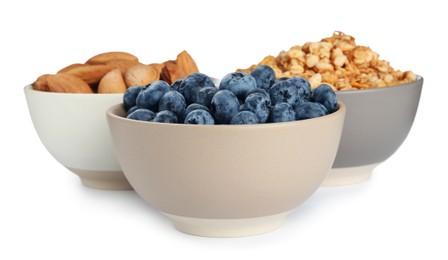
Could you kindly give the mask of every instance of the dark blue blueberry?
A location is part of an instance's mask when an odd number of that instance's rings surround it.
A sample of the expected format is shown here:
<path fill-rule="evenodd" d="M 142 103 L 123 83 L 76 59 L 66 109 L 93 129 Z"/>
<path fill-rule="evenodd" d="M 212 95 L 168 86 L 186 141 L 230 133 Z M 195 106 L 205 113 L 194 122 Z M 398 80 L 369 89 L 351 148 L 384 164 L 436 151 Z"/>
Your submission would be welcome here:
<path fill-rule="evenodd" d="M 281 78 L 277 78 L 274 83 L 274 84 L 280 81 L 283 81 L 289 79 L 289 77 L 279 77 Z"/>
<path fill-rule="evenodd" d="M 295 118 L 296 120 L 300 120 L 314 118 L 326 115 L 328 113 L 326 109 L 322 104 L 315 102 L 304 102 L 299 104 L 294 108 L 295 114 Z"/>
<path fill-rule="evenodd" d="M 197 103 L 203 105 L 207 107 L 210 107 L 212 97 L 215 95 L 218 90 L 217 88 L 213 86 L 214 87 L 205 87 L 199 90 L 196 94 L 194 99 L 196 104 Z"/>
<path fill-rule="evenodd" d="M 180 86 L 182 83 L 184 79 L 185 78 L 179 78 L 181 79 L 178 79 L 174 82 L 171 84 L 172 91 L 173 90 L 179 91 Z"/>
<path fill-rule="evenodd" d="M 312 97 L 314 101 L 319 103 L 323 105 L 327 110 L 330 114 L 331 113 L 337 110 L 338 106 L 338 101 L 337 96 L 333 89 L 332 89 L 330 85 L 326 84 L 322 84 L 313 90 Z"/>
<path fill-rule="evenodd" d="M 126 116 L 127 116 L 139 108 L 135 105 L 136 106 L 131 107 L 128 111 L 127 109 Z"/>
<path fill-rule="evenodd" d="M 278 103 L 285 102 L 293 106 L 301 102 L 301 98 L 299 95 L 299 91 L 298 89 L 292 81 L 286 80 L 281 80 L 274 83 L 274 85 L 270 88 L 269 92 L 271 99 L 272 106 Z"/>
<path fill-rule="evenodd" d="M 275 81 L 275 74 L 274 70 L 270 67 L 266 65 L 260 65 L 256 67 L 256 68 L 252 70 L 250 74 L 255 78 L 257 85 L 257 87 L 265 90 L 268 91 Z"/>
<path fill-rule="evenodd" d="M 245 100 L 243 108 L 244 111 L 250 111 L 252 112 L 257 116 L 260 123 L 266 123 L 268 119 L 269 115 L 269 108 L 267 105 L 266 96 L 260 93 L 253 93 L 248 96 Z"/>
<path fill-rule="evenodd" d="M 145 88 L 142 86 L 132 86 L 128 88 L 127 89 L 123 96 L 123 101 L 125 108 L 126 112 L 127 111 L 132 107 L 136 106 L 136 101 L 138 94 Z"/>
<path fill-rule="evenodd" d="M 211 79 L 206 75 L 202 73 L 193 73 L 186 77 L 180 85 L 178 91 L 182 94 L 183 94 L 187 103 L 187 104 L 196 103 L 195 99 L 197 92 L 203 88 L 208 87 L 215 87 L 215 85 Z"/>
<path fill-rule="evenodd" d="M 299 96 L 302 97 L 303 100 L 310 101 L 311 99 L 311 88 L 310 84 L 308 80 L 304 78 L 296 76 L 295 76 L 288 79 L 287 80 L 292 82 L 298 89 L 299 93 Z"/>
<path fill-rule="evenodd" d="M 171 90 L 163 95 L 159 103 L 159 111 L 168 110 L 174 113 L 178 118 L 182 118 L 184 114 L 186 107 L 186 102 L 182 94 L 177 91 Z"/>
<path fill-rule="evenodd" d="M 230 124 L 234 125 L 237 124 L 256 124 L 260 123 L 257 116 L 253 112 L 247 111 L 241 111 L 232 117 Z"/>
<path fill-rule="evenodd" d="M 222 90 L 228 90 L 232 92 L 241 100 L 245 100 L 248 92 L 253 89 L 257 87 L 257 83 L 254 77 L 247 73 L 241 72 L 234 72 L 226 75 L 221 80 L 219 88 Z"/>
<path fill-rule="evenodd" d="M 189 113 L 194 110 L 200 109 L 204 110 L 208 112 L 210 112 L 209 108 L 204 106 L 204 105 L 199 104 L 195 103 L 191 103 L 193 104 L 188 105 L 186 109 L 185 108 L 184 117 Z"/>
<path fill-rule="evenodd" d="M 141 109 L 137 109 L 128 115 L 127 116 L 126 118 L 131 119 L 143 121 L 150 121 L 154 119 L 156 115 L 153 111 L 146 109 L 139 108 Z"/>
<path fill-rule="evenodd" d="M 265 96 L 267 104 L 267 106 L 270 106 L 271 104 L 271 99 L 269 93 L 265 90 L 260 88 L 256 88 L 252 90 L 247 93 L 247 97 L 248 96 L 251 94 L 255 93 L 259 93 Z"/>
<path fill-rule="evenodd" d="M 165 110 L 158 112 L 155 116 L 153 120 L 154 122 L 167 123 L 177 123 L 178 121 L 178 119 L 176 115 L 172 112 L 168 110 Z"/>
<path fill-rule="evenodd" d="M 219 90 L 213 97 L 211 103 L 210 109 L 211 113 L 214 117 L 216 124 L 229 124 L 230 120 L 235 114 L 239 112 L 239 101 L 235 94 L 228 90 Z"/>
<path fill-rule="evenodd" d="M 295 114 L 294 110 L 291 105 L 285 102 L 277 103 L 277 104 L 271 108 L 270 113 L 269 122 L 274 122 L 272 123 L 279 122 L 285 122 L 294 121 L 295 119 Z"/>
<path fill-rule="evenodd" d="M 209 125 L 214 125 L 215 123 L 213 116 L 207 111 L 202 109 L 196 109 L 198 110 L 194 110 L 187 114 L 184 121 L 185 124 L 190 124 Z"/>
<path fill-rule="evenodd" d="M 145 108 L 149 109 L 153 111 L 158 111 L 158 107 L 160 99 L 161 99 L 164 94 L 171 90 L 171 86 L 166 82 L 161 80 L 159 80 L 152 83 L 138 94 L 136 102 L 138 107 L 141 108 Z"/>

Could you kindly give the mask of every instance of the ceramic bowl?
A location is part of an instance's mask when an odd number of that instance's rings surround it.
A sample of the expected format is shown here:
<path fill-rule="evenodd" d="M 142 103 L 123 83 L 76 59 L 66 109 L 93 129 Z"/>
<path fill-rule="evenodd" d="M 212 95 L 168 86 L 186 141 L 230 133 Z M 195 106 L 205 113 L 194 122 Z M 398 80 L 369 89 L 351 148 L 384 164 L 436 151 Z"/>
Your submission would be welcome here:
<path fill-rule="evenodd" d="M 353 184 L 365 181 L 371 177 L 373 169 L 393 155 L 405 140 L 411 129 L 418 107 L 424 79 L 418 75 L 417 81 L 410 83 L 387 87 L 359 90 L 341 91 L 337 92 L 338 99 L 346 105 L 347 112 L 340 144 L 334 164 L 323 184 L 325 186 L 335 186 Z"/>
<path fill-rule="evenodd" d="M 107 117 L 118 160 L 127 178 L 137 193 L 151 206 L 169 217 L 176 229 L 189 234 L 212 237 L 233 237 L 254 235 L 274 230 L 282 225 L 287 215 L 312 195 L 321 184 L 333 163 L 341 135 L 345 112 L 345 105 L 341 103 L 338 111 L 323 117 L 295 122 L 249 125 L 197 125 L 169 124 L 131 120 L 124 117 L 125 111 L 121 103 L 107 110 Z"/>
<path fill-rule="evenodd" d="M 55 93 L 33 90 L 32 86 L 28 85 L 24 89 L 30 115 L 36 131 L 42 143 L 53 157 L 65 167 L 80 177 L 83 184 L 92 188 L 107 189 L 132 189 L 123 173 L 115 155 L 106 120 L 105 111 L 111 106 L 122 102 L 123 94 L 87 94 Z"/>

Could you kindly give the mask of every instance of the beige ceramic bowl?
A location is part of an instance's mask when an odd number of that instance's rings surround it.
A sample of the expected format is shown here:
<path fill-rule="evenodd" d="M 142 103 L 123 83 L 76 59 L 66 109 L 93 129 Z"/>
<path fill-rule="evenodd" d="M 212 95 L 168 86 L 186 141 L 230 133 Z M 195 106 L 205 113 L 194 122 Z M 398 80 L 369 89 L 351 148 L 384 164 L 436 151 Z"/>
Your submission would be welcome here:
<path fill-rule="evenodd" d="M 373 169 L 393 155 L 405 140 L 410 131 L 417 112 L 423 84 L 423 78 L 418 76 L 417 81 L 390 87 L 360 90 L 342 91 L 337 92 L 338 99 L 346 105 L 347 112 L 339 148 L 334 164 L 323 184 L 325 186 L 336 186 L 353 184 L 365 181 L 371 177 Z"/>
<path fill-rule="evenodd" d="M 273 230 L 282 225 L 287 215 L 313 194 L 323 181 L 334 160 L 341 134 L 345 113 L 345 106 L 341 103 L 338 111 L 325 117 L 293 122 L 252 125 L 217 125 L 209 126 L 199 125 L 167 124 L 132 120 L 124 118 L 125 112 L 122 105 L 116 105 L 107 110 L 107 117 L 118 160 L 127 178 L 137 193 L 153 207 L 168 216 L 177 230 L 195 235 L 217 237 L 232 237 L 253 235 Z"/>
<path fill-rule="evenodd" d="M 132 189 L 123 173 L 115 155 L 106 120 L 105 113 L 106 109 L 115 104 L 122 103 L 123 94 L 87 94 L 53 93 L 33 90 L 30 84 L 24 88 L 26 98 L 30 114 L 37 134 L 46 148 L 58 162 L 79 176 L 83 184 L 90 187 L 104 189 Z"/>

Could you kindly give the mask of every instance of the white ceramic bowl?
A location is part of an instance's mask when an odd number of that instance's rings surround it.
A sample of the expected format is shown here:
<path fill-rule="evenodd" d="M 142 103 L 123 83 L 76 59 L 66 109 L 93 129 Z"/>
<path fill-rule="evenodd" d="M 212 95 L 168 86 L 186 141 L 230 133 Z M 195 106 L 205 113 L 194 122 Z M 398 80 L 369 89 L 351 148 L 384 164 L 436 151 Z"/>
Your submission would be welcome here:
<path fill-rule="evenodd" d="M 252 125 L 198 125 L 172 124 L 138 121 L 124 118 L 125 112 L 122 104 L 116 105 L 108 109 L 107 117 L 118 159 L 127 178 L 138 194 L 154 208 L 167 215 L 178 230 L 195 235 L 215 237 L 230 237 L 254 235 L 274 230 L 283 224 L 287 215 L 312 195 L 321 184 L 333 163 L 340 139 L 345 113 L 345 105 L 341 103 L 339 110 L 327 116 L 307 120 L 282 123 L 272 123 Z"/>
<path fill-rule="evenodd" d="M 45 147 L 56 160 L 68 169 L 79 176 L 83 184 L 92 188 L 107 189 L 132 189 L 123 173 L 115 155 L 106 120 L 105 112 L 108 107 L 122 102 L 123 94 L 88 94 L 54 93 L 34 90 L 31 85 L 27 85 L 24 89 L 30 115 L 36 131 Z"/>

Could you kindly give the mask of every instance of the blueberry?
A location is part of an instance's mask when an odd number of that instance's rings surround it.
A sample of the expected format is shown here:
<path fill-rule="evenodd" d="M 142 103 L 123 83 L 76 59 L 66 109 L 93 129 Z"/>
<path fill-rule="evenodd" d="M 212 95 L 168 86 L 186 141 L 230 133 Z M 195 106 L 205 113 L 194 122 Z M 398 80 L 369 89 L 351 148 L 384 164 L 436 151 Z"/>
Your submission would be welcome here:
<path fill-rule="evenodd" d="M 204 110 L 208 112 L 210 112 L 209 108 L 204 106 L 204 105 L 199 104 L 195 103 L 191 103 L 193 104 L 188 105 L 186 109 L 185 110 L 185 114 L 184 112 L 185 117 L 189 113 L 194 110 L 200 109 Z"/>
<path fill-rule="evenodd" d="M 186 102 L 182 94 L 177 91 L 171 90 L 163 95 L 159 103 L 159 111 L 168 110 L 174 113 L 178 118 L 182 118 L 186 108 Z"/>
<path fill-rule="evenodd" d="M 156 115 L 153 111 L 146 109 L 138 108 L 140 109 L 137 109 L 128 115 L 127 116 L 126 118 L 131 119 L 143 121 L 149 121 L 153 120 Z"/>
<path fill-rule="evenodd" d="M 180 86 L 182 83 L 184 79 L 185 78 L 179 78 L 181 79 L 178 79 L 174 82 L 171 84 L 172 91 L 173 90 L 179 91 Z"/>
<path fill-rule="evenodd" d="M 230 122 L 230 124 L 234 124 L 232 125 L 239 124 L 258 124 L 259 122 L 257 115 L 256 116 L 253 112 L 247 111 L 241 111 L 239 112 L 233 116 Z"/>
<path fill-rule="evenodd" d="M 295 76 L 288 79 L 287 80 L 292 82 L 298 89 L 299 93 L 299 96 L 302 97 L 302 100 L 310 101 L 311 99 L 311 88 L 310 84 L 308 80 L 304 78 L 296 76 Z"/>
<path fill-rule="evenodd" d="M 293 82 L 287 79 L 286 80 L 282 80 L 278 81 L 270 88 L 269 93 L 271 98 L 271 102 L 273 106 L 274 105 L 281 102 L 285 102 L 293 106 L 301 102 L 298 89 Z"/>
<path fill-rule="evenodd" d="M 207 107 L 210 107 L 212 97 L 215 95 L 218 90 L 215 86 L 211 87 L 205 87 L 199 90 L 196 94 L 194 98 L 195 103 L 197 103 L 203 105 Z"/>
<path fill-rule="evenodd" d="M 302 103 L 297 105 L 294 110 L 295 112 L 295 118 L 296 120 L 300 120 L 314 118 L 326 115 L 328 113 L 326 109 L 322 104 L 315 102 L 304 102 Z"/>
<path fill-rule="evenodd" d="M 336 94 L 329 84 L 322 84 L 313 90 L 312 97 L 315 102 L 317 102 L 321 104 L 326 108 L 329 113 L 331 113 L 337 110 L 338 106 L 338 102 Z"/>
<path fill-rule="evenodd" d="M 171 86 L 166 82 L 162 80 L 159 80 L 152 83 L 146 88 L 139 93 L 137 97 L 136 103 L 139 108 L 145 108 L 149 109 L 153 111 L 158 111 L 158 107 L 160 99 L 161 99 L 164 94 L 171 90 Z"/>
<path fill-rule="evenodd" d="M 128 88 L 127 89 L 123 96 L 123 101 L 126 111 L 127 111 L 132 107 L 136 106 L 136 101 L 138 94 L 145 88 L 142 86 L 132 86 Z"/>
<path fill-rule="evenodd" d="M 185 124 L 191 124 L 210 125 L 214 125 L 215 123 L 213 116 L 207 111 L 202 109 L 196 109 L 198 110 L 194 110 L 187 114 L 184 121 Z"/>
<path fill-rule="evenodd" d="M 232 92 L 241 100 L 245 100 L 246 96 L 247 96 L 247 92 L 257 87 L 257 83 L 254 77 L 247 73 L 241 72 L 235 72 L 225 75 L 221 80 L 219 88 L 222 90 L 228 90 Z"/>
<path fill-rule="evenodd" d="M 267 106 L 270 106 L 271 104 L 271 99 L 269 93 L 265 90 L 260 88 L 256 88 L 254 89 L 253 89 L 247 93 L 247 97 L 248 96 L 251 94 L 255 93 L 259 93 L 265 96 L 266 100 Z"/>
<path fill-rule="evenodd" d="M 248 96 L 245 100 L 243 108 L 244 111 L 250 111 L 252 112 L 257 116 L 260 123 L 266 123 L 268 119 L 269 115 L 269 108 L 267 105 L 266 96 L 260 93 L 253 93 Z"/>
<path fill-rule="evenodd" d="M 219 90 L 213 97 L 211 103 L 210 109 L 211 113 L 214 117 L 217 124 L 228 124 L 234 115 L 239 112 L 239 101 L 235 94 L 228 90 Z"/>
<path fill-rule="evenodd" d="M 272 85 L 274 84 L 275 80 L 275 74 L 274 70 L 270 67 L 266 65 L 259 65 L 249 73 L 255 78 L 257 85 L 257 87 L 265 90 L 269 90 Z"/>
<path fill-rule="evenodd" d="M 136 106 L 131 107 L 128 111 L 127 109 L 126 116 L 127 116 L 139 108 L 135 105 Z"/>
<path fill-rule="evenodd" d="M 183 94 L 187 103 L 187 104 L 196 103 L 195 98 L 197 92 L 203 88 L 208 87 L 215 87 L 214 83 L 213 82 L 207 75 L 200 73 L 193 73 L 186 77 L 180 85 L 178 91 L 182 94 Z"/>
<path fill-rule="evenodd" d="M 154 122 L 167 123 L 177 123 L 178 121 L 178 119 L 176 115 L 172 112 L 168 110 L 165 110 L 158 112 L 155 116 L 153 120 Z"/>
<path fill-rule="evenodd" d="M 274 83 L 275 85 L 275 83 L 289 79 L 289 77 L 279 77 L 281 78 L 277 78 Z"/>
<path fill-rule="evenodd" d="M 282 102 L 277 104 L 271 108 L 270 113 L 269 122 L 285 122 L 294 121 L 295 119 L 295 114 L 294 110 L 291 105 L 290 106 L 288 103 Z"/>

